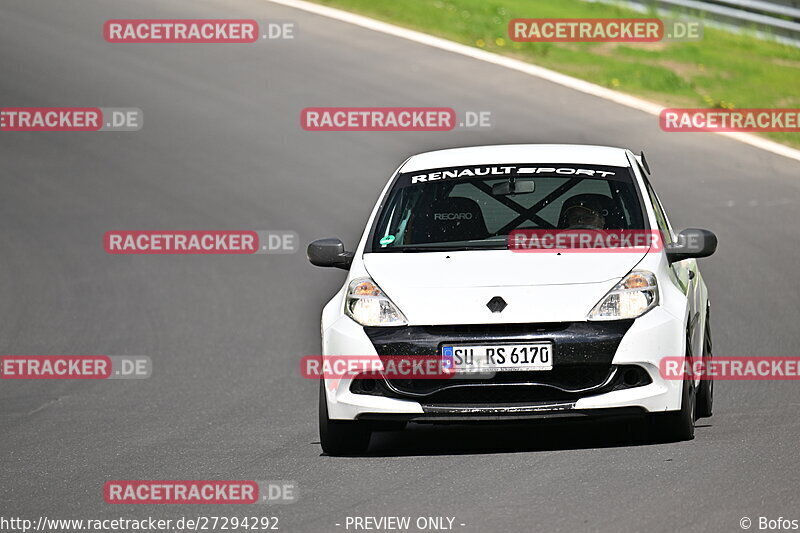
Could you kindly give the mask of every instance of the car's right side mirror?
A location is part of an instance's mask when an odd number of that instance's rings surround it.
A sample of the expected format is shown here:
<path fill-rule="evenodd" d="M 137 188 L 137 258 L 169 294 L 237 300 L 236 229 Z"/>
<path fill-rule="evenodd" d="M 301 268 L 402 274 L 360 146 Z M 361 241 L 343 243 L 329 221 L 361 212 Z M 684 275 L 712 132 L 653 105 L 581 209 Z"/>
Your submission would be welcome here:
<path fill-rule="evenodd" d="M 715 234 L 709 230 L 693 228 L 689 228 L 680 232 L 676 242 L 666 246 L 667 259 L 670 263 L 679 261 L 690 258 L 698 258 L 707 257 L 713 254 L 716 250 L 718 242 Z"/>
<path fill-rule="evenodd" d="M 313 241 L 307 248 L 307 255 L 309 260 L 313 265 L 323 267 L 334 267 L 349 270 L 355 253 L 346 251 L 343 243 L 340 239 L 334 238 L 327 238 Z"/>

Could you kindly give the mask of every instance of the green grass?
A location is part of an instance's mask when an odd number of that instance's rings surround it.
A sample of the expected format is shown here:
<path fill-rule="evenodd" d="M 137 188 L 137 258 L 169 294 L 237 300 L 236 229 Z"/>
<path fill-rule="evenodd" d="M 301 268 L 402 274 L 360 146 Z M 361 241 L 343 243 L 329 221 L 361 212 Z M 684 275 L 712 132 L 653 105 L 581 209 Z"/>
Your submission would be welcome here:
<path fill-rule="evenodd" d="M 674 107 L 759 108 L 800 108 L 800 49 L 745 34 L 737 34 L 706 27 L 703 41 L 663 43 L 516 43 L 508 38 L 507 26 L 511 18 L 567 18 L 644 17 L 640 13 L 610 5 L 573 0 L 314 0 L 319 3 L 355 12 L 496 53 L 510 56 L 601 85 Z M 793 146 L 800 146 L 800 133 L 763 133 L 771 139 Z"/>

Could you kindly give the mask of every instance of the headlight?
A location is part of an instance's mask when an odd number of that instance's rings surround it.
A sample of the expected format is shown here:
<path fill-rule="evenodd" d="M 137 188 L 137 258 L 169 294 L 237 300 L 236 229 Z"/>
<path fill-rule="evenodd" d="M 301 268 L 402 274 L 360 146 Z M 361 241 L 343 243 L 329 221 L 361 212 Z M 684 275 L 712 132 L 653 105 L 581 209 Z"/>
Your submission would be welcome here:
<path fill-rule="evenodd" d="M 407 320 L 397 307 L 370 278 L 360 278 L 352 281 L 349 285 L 345 301 L 345 314 L 360 324 L 366 326 L 401 326 L 407 324 Z"/>
<path fill-rule="evenodd" d="M 588 320 L 611 320 L 637 318 L 645 313 L 658 304 L 658 287 L 655 275 L 647 271 L 633 271 L 623 279 L 604 296 L 588 315 Z"/>

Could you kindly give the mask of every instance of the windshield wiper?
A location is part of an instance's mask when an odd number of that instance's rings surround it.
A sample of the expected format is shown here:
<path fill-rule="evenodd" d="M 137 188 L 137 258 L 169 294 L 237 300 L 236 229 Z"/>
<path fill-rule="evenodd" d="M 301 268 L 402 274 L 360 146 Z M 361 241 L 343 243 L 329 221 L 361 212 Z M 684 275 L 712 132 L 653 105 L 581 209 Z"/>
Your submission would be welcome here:
<path fill-rule="evenodd" d="M 408 246 L 378 249 L 377 251 L 382 252 L 439 252 L 462 251 L 490 250 L 507 249 L 505 244 L 494 244 L 490 246 L 469 245 L 457 246 Z"/>

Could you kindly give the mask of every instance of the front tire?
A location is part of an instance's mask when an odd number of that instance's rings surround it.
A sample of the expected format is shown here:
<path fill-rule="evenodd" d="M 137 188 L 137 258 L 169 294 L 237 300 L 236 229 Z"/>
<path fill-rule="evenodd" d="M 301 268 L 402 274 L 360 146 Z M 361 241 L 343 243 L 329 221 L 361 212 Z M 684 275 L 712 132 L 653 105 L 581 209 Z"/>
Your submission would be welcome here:
<path fill-rule="evenodd" d="M 318 416 L 319 420 L 319 431 L 320 441 L 323 452 L 331 456 L 354 455 L 364 453 L 368 449 L 371 433 L 369 426 L 364 421 L 331 420 L 328 416 L 327 403 L 323 379 L 320 383 Z"/>
<path fill-rule="evenodd" d="M 655 442 L 676 442 L 690 440 L 694 439 L 695 405 L 695 400 L 693 391 L 693 387 L 690 380 L 684 380 L 682 400 L 682 406 L 680 410 L 676 412 L 662 413 L 651 415 L 651 428 Z"/>
<path fill-rule="evenodd" d="M 656 442 L 674 442 L 690 440 L 694 439 L 694 427 L 697 416 L 696 411 L 697 401 L 693 379 L 688 379 L 684 376 L 683 383 L 681 409 L 676 412 L 660 413 L 651 415 L 651 431 Z M 687 365 L 691 365 L 693 360 L 690 342 L 687 337 L 686 360 Z"/>

